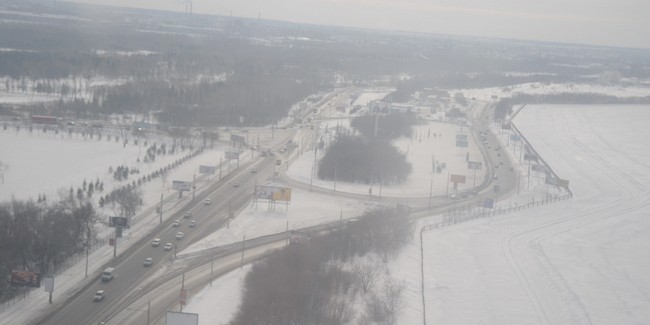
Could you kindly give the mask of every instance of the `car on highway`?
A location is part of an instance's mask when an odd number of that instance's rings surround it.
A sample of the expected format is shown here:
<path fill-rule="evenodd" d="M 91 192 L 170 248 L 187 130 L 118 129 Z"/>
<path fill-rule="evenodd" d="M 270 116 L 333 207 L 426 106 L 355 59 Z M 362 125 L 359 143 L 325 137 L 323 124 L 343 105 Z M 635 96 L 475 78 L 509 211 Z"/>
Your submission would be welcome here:
<path fill-rule="evenodd" d="M 252 172 L 253 174 L 257 172 L 257 170 L 254 166 L 251 170 L 251 174 Z"/>
<path fill-rule="evenodd" d="M 454 200 L 458 199 L 458 195 L 454 194 L 453 194 L 448 197 L 452 200 Z"/>
<path fill-rule="evenodd" d="M 192 215 L 192 213 L 188 211 L 189 212 L 185 212 L 184 214 L 184 218 L 190 218 Z"/>
<path fill-rule="evenodd" d="M 234 181 L 236 182 L 233 182 L 233 186 L 234 188 L 238 188 L 240 187 L 240 183 L 238 181 Z"/>
<path fill-rule="evenodd" d="M 189 228 L 193 228 L 196 227 L 196 222 L 197 221 L 193 220 L 189 222 L 188 226 Z"/>
<path fill-rule="evenodd" d="M 176 220 L 172 223 L 172 227 L 179 227 L 180 225 L 180 220 Z"/>
<path fill-rule="evenodd" d="M 510 171 L 514 171 L 514 166 L 512 165 L 510 165 L 509 169 Z"/>
<path fill-rule="evenodd" d="M 204 205 L 206 205 L 206 206 L 211 204 L 211 199 L 205 199 L 204 201 Z"/>
<path fill-rule="evenodd" d="M 153 239 L 152 243 L 152 247 L 159 247 L 160 245 L 161 240 L 160 238 L 157 238 Z"/>
<path fill-rule="evenodd" d="M 493 175 L 493 179 L 496 180 L 498 179 L 498 175 L 496 173 Z"/>
<path fill-rule="evenodd" d="M 105 291 L 103 290 L 99 290 L 94 294 L 93 301 L 97 302 L 102 301 L 105 297 Z"/>
<path fill-rule="evenodd" d="M 177 232 L 176 237 L 175 235 L 176 240 L 180 240 L 184 238 L 184 233 L 182 232 Z"/>
<path fill-rule="evenodd" d="M 153 265 L 153 259 L 149 257 L 145 259 L 144 264 L 143 262 L 144 267 L 148 267 L 152 265 Z"/>
<path fill-rule="evenodd" d="M 164 246 L 164 250 L 166 251 L 168 251 L 172 250 L 173 246 L 172 243 L 168 243 L 170 242 L 166 243 Z"/>

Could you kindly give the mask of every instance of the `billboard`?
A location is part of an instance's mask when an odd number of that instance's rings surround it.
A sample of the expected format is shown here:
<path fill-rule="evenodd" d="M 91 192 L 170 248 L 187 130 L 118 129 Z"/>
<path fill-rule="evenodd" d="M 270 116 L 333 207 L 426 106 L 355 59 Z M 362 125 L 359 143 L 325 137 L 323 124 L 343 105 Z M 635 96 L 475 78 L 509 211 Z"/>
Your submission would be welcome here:
<path fill-rule="evenodd" d="M 482 168 L 482 162 L 476 162 L 468 161 L 468 169 L 481 170 Z"/>
<path fill-rule="evenodd" d="M 524 160 L 528 160 L 537 161 L 537 156 L 534 154 L 525 153 L 523 158 Z"/>
<path fill-rule="evenodd" d="M 174 180 L 172 183 L 172 188 L 173 190 L 186 191 L 190 191 L 192 187 L 192 183 L 190 182 L 182 181 L 178 181 Z"/>
<path fill-rule="evenodd" d="M 225 153 L 225 158 L 228 159 L 238 159 L 240 153 L 237 151 L 228 151 L 226 152 Z"/>
<path fill-rule="evenodd" d="M 512 134 L 510 137 L 510 141 L 511 140 L 516 142 L 521 140 L 520 136 L 516 134 Z"/>
<path fill-rule="evenodd" d="M 456 147 L 458 147 L 467 148 L 468 146 L 468 141 L 458 141 L 457 139 L 456 143 Z"/>
<path fill-rule="evenodd" d="M 561 179 L 557 179 L 557 186 L 566 187 L 568 188 L 569 184 L 569 180 Z"/>
<path fill-rule="evenodd" d="M 229 139 L 233 142 L 238 143 L 245 143 L 245 138 L 246 137 L 242 136 L 231 134 L 231 138 Z"/>
<path fill-rule="evenodd" d="M 118 228 L 128 228 L 128 221 L 126 217 L 109 217 L 109 227 L 113 228 L 117 227 Z"/>
<path fill-rule="evenodd" d="M 468 140 L 468 136 L 465 134 L 457 134 L 456 137 L 456 141 L 462 141 L 467 142 Z"/>
<path fill-rule="evenodd" d="M 21 286 L 36 287 L 40 287 L 40 274 L 36 272 L 26 271 L 12 270 L 11 275 L 11 285 Z"/>
<path fill-rule="evenodd" d="M 44 282 L 44 288 L 45 292 L 53 292 L 54 290 L 54 277 L 50 276 L 46 276 L 44 279 L 43 284 Z"/>
<path fill-rule="evenodd" d="M 458 175 L 452 174 L 450 177 L 450 182 L 455 183 L 465 183 L 466 181 L 466 176 L 464 175 Z"/>
<path fill-rule="evenodd" d="M 546 177 L 545 183 L 549 185 L 558 185 L 558 179 L 553 177 Z"/>
<path fill-rule="evenodd" d="M 535 164 L 531 165 L 531 170 L 534 171 L 544 172 L 546 170 L 544 166 L 542 165 Z"/>
<path fill-rule="evenodd" d="M 292 189 L 290 188 L 279 187 L 269 186 L 256 186 L 255 195 L 257 199 L 262 199 L 276 201 L 284 201 L 291 202 L 291 195 Z"/>
<path fill-rule="evenodd" d="M 488 208 L 492 209 L 494 206 L 494 199 L 489 198 L 485 198 L 482 203 L 482 207 L 487 208 Z"/>
<path fill-rule="evenodd" d="M 202 174 L 215 174 L 216 172 L 216 167 L 212 166 L 206 166 L 200 165 L 199 168 L 199 173 Z"/>
<path fill-rule="evenodd" d="M 198 325 L 198 320 L 199 316 L 198 314 L 190 313 L 174 312 L 168 311 L 166 314 L 166 318 L 165 325 Z"/>

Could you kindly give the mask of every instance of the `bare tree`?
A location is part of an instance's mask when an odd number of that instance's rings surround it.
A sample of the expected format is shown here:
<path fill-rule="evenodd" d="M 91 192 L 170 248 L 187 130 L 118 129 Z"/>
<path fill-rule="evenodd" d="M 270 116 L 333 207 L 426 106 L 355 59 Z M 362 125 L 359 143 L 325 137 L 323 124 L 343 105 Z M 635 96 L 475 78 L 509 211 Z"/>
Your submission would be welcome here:
<path fill-rule="evenodd" d="M 397 312 L 401 306 L 402 302 L 401 296 L 405 285 L 403 281 L 398 280 L 387 274 L 384 279 L 384 284 L 383 289 L 379 292 L 373 292 L 368 299 L 366 306 L 366 322 L 388 324 L 395 324 Z"/>
<path fill-rule="evenodd" d="M 355 281 L 358 287 L 362 290 L 364 294 L 368 292 L 371 288 L 372 289 L 377 279 L 379 274 L 378 270 L 375 265 L 366 261 L 358 262 L 353 266 L 352 271 L 355 277 Z"/>
<path fill-rule="evenodd" d="M 114 191 L 110 197 L 110 207 L 116 217 L 125 217 L 130 225 L 131 219 L 136 214 L 137 210 L 142 204 L 142 194 L 140 190 L 128 187 L 126 187 L 121 189 Z"/>

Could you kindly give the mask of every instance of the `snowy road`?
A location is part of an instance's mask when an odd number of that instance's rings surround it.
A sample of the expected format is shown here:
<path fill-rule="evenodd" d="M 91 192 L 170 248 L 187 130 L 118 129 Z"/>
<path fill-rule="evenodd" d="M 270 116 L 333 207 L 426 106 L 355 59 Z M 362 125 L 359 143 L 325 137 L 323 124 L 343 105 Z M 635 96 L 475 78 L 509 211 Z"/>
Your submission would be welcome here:
<path fill-rule="evenodd" d="M 574 199 L 426 233 L 424 237 L 425 262 L 425 294 L 428 323 L 549 324 L 641 324 L 650 319 L 650 256 L 646 251 L 650 244 L 650 220 L 647 216 L 650 185 L 650 150 L 650 135 L 645 122 L 650 120 L 650 111 L 645 107 L 625 106 L 619 107 L 540 106 L 526 108 L 515 121 L 537 150 L 559 174 L 571 181 Z"/>

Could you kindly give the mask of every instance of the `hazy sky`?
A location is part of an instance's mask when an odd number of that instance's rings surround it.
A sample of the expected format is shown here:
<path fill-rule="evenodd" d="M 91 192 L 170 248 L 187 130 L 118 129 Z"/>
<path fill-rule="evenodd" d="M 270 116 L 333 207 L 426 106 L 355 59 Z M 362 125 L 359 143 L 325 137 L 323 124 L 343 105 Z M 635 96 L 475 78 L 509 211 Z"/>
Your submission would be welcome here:
<path fill-rule="evenodd" d="M 650 0 L 192 0 L 194 12 L 231 15 L 256 18 L 260 13 L 262 18 L 306 23 L 374 28 L 447 34 L 552 41 L 604 45 L 650 48 Z M 77 2 L 183 11 L 185 7 L 183 0 L 73 0 Z"/>

